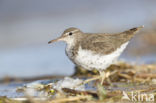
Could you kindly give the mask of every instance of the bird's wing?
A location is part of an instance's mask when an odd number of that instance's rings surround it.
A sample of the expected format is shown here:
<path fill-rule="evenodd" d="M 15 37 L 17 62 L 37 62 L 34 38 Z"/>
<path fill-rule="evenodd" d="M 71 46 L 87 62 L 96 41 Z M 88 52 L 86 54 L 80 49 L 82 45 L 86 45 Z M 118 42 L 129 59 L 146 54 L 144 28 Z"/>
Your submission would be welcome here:
<path fill-rule="evenodd" d="M 96 35 L 92 34 L 87 34 L 88 36 L 82 40 L 81 45 L 82 49 L 92 50 L 94 52 L 98 51 L 99 53 L 104 54 L 108 54 L 114 51 L 118 48 L 123 44 L 127 42 L 133 37 L 136 32 L 142 28 L 143 27 L 139 27 L 137 28 L 133 28 L 129 30 L 125 31 L 121 33 L 115 34 L 94 34 Z"/>
<path fill-rule="evenodd" d="M 81 44 L 82 49 L 90 50 L 94 52 L 98 51 L 99 53 L 103 54 L 107 54 L 114 51 L 115 49 L 116 51 L 117 46 L 116 48 L 116 44 L 115 46 L 114 43 L 116 40 L 114 39 L 117 39 L 113 36 L 112 36 L 105 34 L 101 34 L 97 35 L 99 34 L 93 35 L 95 34 L 91 35 L 86 38 L 84 38 L 86 39 L 82 41 Z"/>

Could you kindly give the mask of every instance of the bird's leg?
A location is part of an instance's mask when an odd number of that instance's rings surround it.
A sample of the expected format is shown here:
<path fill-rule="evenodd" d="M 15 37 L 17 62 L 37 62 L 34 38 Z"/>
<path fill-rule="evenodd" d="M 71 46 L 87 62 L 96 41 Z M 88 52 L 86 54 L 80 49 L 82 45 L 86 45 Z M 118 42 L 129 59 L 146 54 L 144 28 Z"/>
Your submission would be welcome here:
<path fill-rule="evenodd" d="M 97 76 L 86 80 L 79 84 L 74 87 L 75 88 L 78 86 L 86 84 L 90 82 L 101 78 L 101 76 Z"/>
<path fill-rule="evenodd" d="M 100 72 L 101 80 L 101 85 L 103 85 L 104 80 L 109 77 L 110 73 L 111 72 L 99 71 Z"/>
<path fill-rule="evenodd" d="M 102 85 L 105 79 L 109 77 L 110 73 L 109 72 L 101 71 L 100 72 L 100 76 L 98 76 L 88 79 L 77 85 L 78 86 L 83 85 L 95 80 L 102 79 L 101 81 L 101 85 Z"/>
<path fill-rule="evenodd" d="M 109 77 L 110 73 L 111 72 L 100 71 L 99 74 L 100 72 L 100 76 L 98 76 L 88 79 L 77 85 L 75 87 L 86 84 L 90 82 L 95 80 L 102 79 L 101 81 L 101 85 L 102 85 L 105 79 Z"/>
<path fill-rule="evenodd" d="M 101 78 L 101 76 L 97 76 L 92 78 L 91 78 L 84 81 L 83 82 L 82 84 L 85 84 L 90 82 Z"/>
<path fill-rule="evenodd" d="M 101 84 L 102 86 L 105 78 L 105 71 L 99 71 L 101 79 Z"/>

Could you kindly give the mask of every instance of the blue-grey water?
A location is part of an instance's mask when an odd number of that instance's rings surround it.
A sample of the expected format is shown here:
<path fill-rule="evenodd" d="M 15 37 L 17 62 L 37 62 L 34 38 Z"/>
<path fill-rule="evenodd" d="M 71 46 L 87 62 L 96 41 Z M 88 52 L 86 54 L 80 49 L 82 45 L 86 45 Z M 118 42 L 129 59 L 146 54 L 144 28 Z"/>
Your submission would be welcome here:
<path fill-rule="evenodd" d="M 22 48 L 8 51 L 4 51 L 0 53 L 0 58 L 1 56 L 0 63 L 1 68 L 0 73 L 0 77 L 6 76 L 7 75 L 12 76 L 23 77 L 27 77 L 49 75 L 69 75 L 73 73 L 74 71 L 73 66 L 74 68 L 74 66 L 65 55 L 65 50 L 64 52 L 65 45 L 61 44 L 60 46 L 59 44 L 49 45 L 46 43 L 47 46 L 36 47 Z"/>
<path fill-rule="evenodd" d="M 25 85 L 22 83 L 11 83 L 9 84 L 1 84 L 0 87 L 0 96 L 7 96 L 9 98 L 15 98 L 24 96 L 24 94 L 22 93 L 16 92 L 17 88 L 17 87 L 21 87 Z"/>

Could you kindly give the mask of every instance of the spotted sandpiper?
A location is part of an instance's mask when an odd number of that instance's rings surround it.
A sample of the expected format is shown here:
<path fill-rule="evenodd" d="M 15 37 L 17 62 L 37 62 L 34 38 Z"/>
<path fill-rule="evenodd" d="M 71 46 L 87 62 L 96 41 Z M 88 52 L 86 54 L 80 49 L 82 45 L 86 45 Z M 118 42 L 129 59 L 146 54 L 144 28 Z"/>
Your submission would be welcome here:
<path fill-rule="evenodd" d="M 137 31 L 144 27 L 142 26 L 140 27 L 138 27 L 127 30 L 123 32 L 114 34 L 98 33 L 85 33 L 80 30 L 80 29 L 72 27 L 65 30 L 62 35 L 58 38 L 50 41 L 47 43 L 52 43 L 58 41 L 63 41 L 67 43 L 66 49 L 66 53 L 70 60 L 75 64 L 85 69 L 90 70 L 96 69 L 100 72 L 100 76 L 102 77 L 101 83 L 102 85 L 106 74 L 105 74 L 104 70 L 112 64 L 113 64 L 123 51 L 125 49 L 129 42 Z"/>

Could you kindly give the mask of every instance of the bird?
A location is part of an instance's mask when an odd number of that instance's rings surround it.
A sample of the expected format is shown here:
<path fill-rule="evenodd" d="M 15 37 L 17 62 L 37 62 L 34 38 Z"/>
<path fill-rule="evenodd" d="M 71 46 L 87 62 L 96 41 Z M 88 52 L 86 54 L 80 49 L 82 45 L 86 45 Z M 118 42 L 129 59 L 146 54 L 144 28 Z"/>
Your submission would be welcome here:
<path fill-rule="evenodd" d="M 140 29 L 144 27 L 145 26 L 141 26 L 139 27 L 135 27 L 122 32 L 112 34 L 106 33 L 87 33 L 83 32 L 79 29 L 74 27 L 71 27 L 67 29 L 63 32 L 61 36 L 48 42 L 48 44 L 59 41 L 64 41 L 66 44 L 66 50 L 65 48 L 66 54 L 72 62 L 76 65 L 88 70 L 92 70 L 95 69 L 99 71 L 100 77 L 101 79 L 102 77 L 101 84 L 103 84 L 104 80 L 105 79 L 107 74 L 105 72 L 106 69 L 117 60 L 117 59 L 125 49 L 129 42 Z"/>

